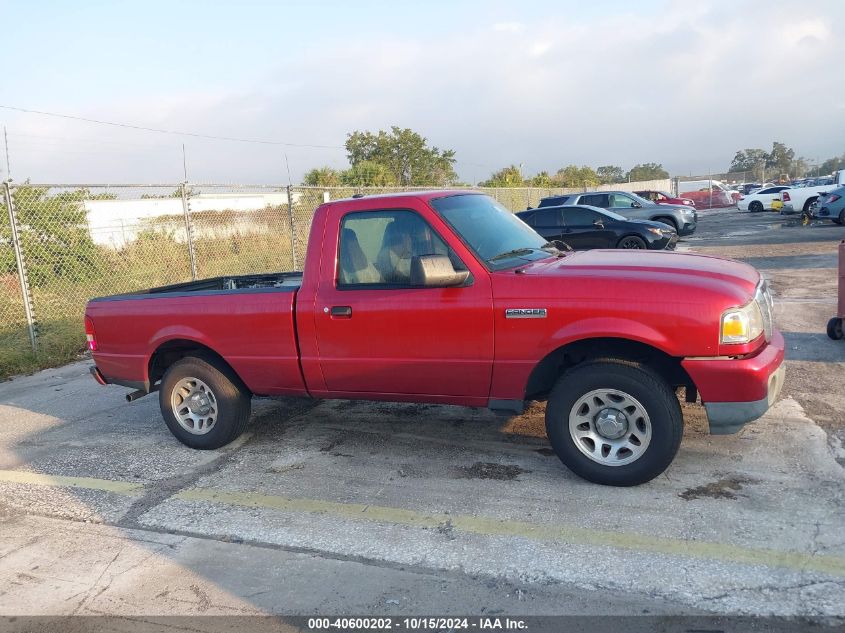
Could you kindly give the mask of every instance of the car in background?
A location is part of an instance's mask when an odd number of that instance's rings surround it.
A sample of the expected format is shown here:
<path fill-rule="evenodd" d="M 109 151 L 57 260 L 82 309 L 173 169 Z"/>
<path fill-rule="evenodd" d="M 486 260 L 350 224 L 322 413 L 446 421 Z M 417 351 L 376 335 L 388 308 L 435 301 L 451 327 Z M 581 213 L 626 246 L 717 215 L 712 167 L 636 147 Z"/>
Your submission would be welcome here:
<path fill-rule="evenodd" d="M 760 189 L 755 192 L 741 197 L 737 202 L 737 206 L 740 211 L 759 212 L 766 210 L 772 210 L 772 204 L 775 199 L 779 200 L 779 194 L 784 191 L 791 188 L 788 186 L 778 185 Z"/>
<path fill-rule="evenodd" d="M 845 224 L 845 187 L 839 187 L 826 192 L 820 193 L 813 209 L 812 214 L 814 218 L 821 219 L 829 219 L 833 222 L 840 225 Z"/>
<path fill-rule="evenodd" d="M 694 207 L 683 205 L 656 204 L 629 192 L 617 191 L 597 191 L 572 194 L 550 196 L 540 200 L 539 207 L 558 206 L 564 205 L 591 206 L 610 210 L 629 219 L 646 220 L 661 222 L 673 228 L 681 236 L 692 234 L 696 229 L 698 217 Z"/>
<path fill-rule="evenodd" d="M 781 210 L 781 214 L 802 213 L 807 214 L 818 199 L 821 194 L 830 192 L 838 186 L 834 184 L 822 185 L 812 184 L 798 188 L 789 188 L 780 192 L 778 196 L 784 205 Z"/>
<path fill-rule="evenodd" d="M 675 197 L 668 193 L 663 191 L 651 190 L 645 190 L 643 191 L 634 191 L 635 194 L 656 204 L 684 205 L 694 207 L 695 205 L 693 201 L 689 198 Z"/>
<path fill-rule="evenodd" d="M 723 183 L 717 180 L 707 179 L 703 180 L 678 181 L 678 195 L 692 200 L 698 209 L 707 208 L 713 208 L 733 206 L 740 193 L 730 189 Z"/>
<path fill-rule="evenodd" d="M 566 205 L 553 207 L 545 207 L 518 212 L 516 216 L 550 242 L 562 241 L 575 250 L 602 248 L 644 249 L 657 250 L 674 249 L 678 239 L 677 233 L 669 226 L 663 223 L 644 220 L 630 220 L 614 212 L 596 207 L 580 205 Z"/>
<path fill-rule="evenodd" d="M 742 195 L 748 195 L 753 191 L 762 188 L 762 185 L 759 183 L 743 183 L 736 186 L 736 190 Z"/>

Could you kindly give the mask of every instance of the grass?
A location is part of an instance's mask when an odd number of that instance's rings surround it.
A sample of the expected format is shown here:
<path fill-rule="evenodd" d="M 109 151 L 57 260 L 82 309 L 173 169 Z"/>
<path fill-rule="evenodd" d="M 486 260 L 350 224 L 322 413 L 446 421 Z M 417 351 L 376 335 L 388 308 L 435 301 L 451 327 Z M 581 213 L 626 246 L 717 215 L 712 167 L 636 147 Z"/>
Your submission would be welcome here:
<path fill-rule="evenodd" d="M 44 283 L 31 286 L 37 329 L 37 353 L 31 349 L 17 274 L 10 274 L 0 277 L 0 380 L 50 367 L 58 366 L 79 358 L 85 350 L 83 318 L 85 305 L 90 298 L 133 291 L 191 280 L 190 261 L 187 244 L 167 233 L 148 232 L 125 248 L 118 250 L 99 247 L 96 267 L 85 280 L 54 278 Z M 198 277 L 289 270 L 293 269 L 288 226 L 278 223 L 271 226 L 265 224 L 248 233 L 237 233 L 216 237 L 214 231 L 200 225 L 196 231 L 195 252 Z M 304 254 L 304 250 L 298 254 L 300 262 Z"/>

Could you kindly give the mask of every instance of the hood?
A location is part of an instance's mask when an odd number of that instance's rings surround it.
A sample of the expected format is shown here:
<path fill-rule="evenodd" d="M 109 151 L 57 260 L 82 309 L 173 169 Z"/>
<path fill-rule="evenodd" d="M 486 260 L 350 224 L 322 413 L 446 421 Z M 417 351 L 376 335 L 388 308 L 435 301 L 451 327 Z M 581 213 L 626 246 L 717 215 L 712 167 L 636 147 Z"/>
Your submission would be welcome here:
<path fill-rule="evenodd" d="M 539 260 L 521 268 L 523 274 L 530 276 L 577 278 L 590 277 L 597 283 L 609 278 L 619 279 L 624 278 L 637 285 L 644 282 L 656 290 L 661 286 L 695 286 L 729 296 L 740 305 L 753 296 L 761 275 L 754 267 L 738 261 L 698 254 L 663 251 L 632 251 L 624 249 L 608 250 L 597 249 L 572 253 L 560 258 Z"/>

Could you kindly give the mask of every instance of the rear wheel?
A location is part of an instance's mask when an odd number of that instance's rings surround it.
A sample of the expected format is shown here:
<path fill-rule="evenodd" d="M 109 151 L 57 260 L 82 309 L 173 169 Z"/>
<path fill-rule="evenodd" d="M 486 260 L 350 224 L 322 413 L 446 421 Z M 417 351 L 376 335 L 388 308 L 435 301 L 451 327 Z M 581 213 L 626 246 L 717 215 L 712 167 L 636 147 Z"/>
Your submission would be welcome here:
<path fill-rule="evenodd" d="M 762 202 L 758 201 L 752 201 L 749 205 L 749 211 L 752 212 L 762 212 L 764 209 Z"/>
<path fill-rule="evenodd" d="M 840 225 L 845 224 L 845 210 L 842 210 L 839 215 L 837 219 L 837 217 L 832 218 L 833 223 L 840 224 Z"/>
<path fill-rule="evenodd" d="M 843 319 L 841 318 L 835 317 L 830 319 L 827 325 L 827 333 L 830 338 L 834 340 L 841 340 L 843 337 Z"/>
<path fill-rule="evenodd" d="M 636 236 L 627 236 L 622 238 L 619 242 L 617 246 L 618 248 L 627 249 L 646 249 L 647 246 L 644 240 Z"/>
<path fill-rule="evenodd" d="M 546 427 L 549 440 L 560 460 L 574 473 L 594 483 L 617 486 L 631 486 L 644 483 L 659 475 L 669 466 L 677 452 L 683 433 L 683 419 L 679 402 L 673 391 L 663 379 L 646 366 L 622 361 L 604 360 L 583 363 L 569 370 L 559 378 L 550 395 L 546 411 Z"/>
<path fill-rule="evenodd" d="M 175 437 L 184 444 L 194 449 L 214 449 L 222 447 L 237 438 L 243 432 L 250 417 L 251 405 L 250 395 L 228 368 L 207 360 L 195 357 L 186 357 L 173 364 L 163 376 L 159 391 L 159 404 L 166 424 Z"/>

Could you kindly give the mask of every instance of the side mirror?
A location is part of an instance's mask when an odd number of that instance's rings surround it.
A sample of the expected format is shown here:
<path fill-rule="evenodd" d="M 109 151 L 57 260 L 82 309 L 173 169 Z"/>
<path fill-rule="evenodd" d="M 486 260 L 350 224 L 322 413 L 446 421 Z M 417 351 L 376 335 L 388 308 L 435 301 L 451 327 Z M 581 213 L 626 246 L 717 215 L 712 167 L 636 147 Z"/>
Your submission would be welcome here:
<path fill-rule="evenodd" d="M 631 207 L 634 208 L 642 208 L 642 207 L 641 203 L 635 201 L 631 203 Z"/>
<path fill-rule="evenodd" d="M 595 221 L 594 219 L 593 225 L 598 228 L 604 228 L 604 224 L 602 220 L 598 219 L 596 219 Z"/>
<path fill-rule="evenodd" d="M 469 276 L 469 271 L 455 271 L 449 256 L 441 255 L 414 256 L 411 261 L 410 277 L 411 285 L 422 287 L 450 287 L 459 286 L 465 283 Z"/>

